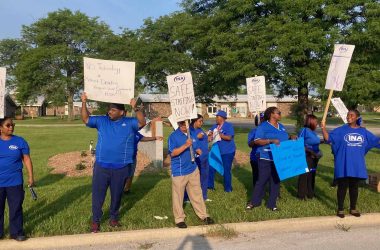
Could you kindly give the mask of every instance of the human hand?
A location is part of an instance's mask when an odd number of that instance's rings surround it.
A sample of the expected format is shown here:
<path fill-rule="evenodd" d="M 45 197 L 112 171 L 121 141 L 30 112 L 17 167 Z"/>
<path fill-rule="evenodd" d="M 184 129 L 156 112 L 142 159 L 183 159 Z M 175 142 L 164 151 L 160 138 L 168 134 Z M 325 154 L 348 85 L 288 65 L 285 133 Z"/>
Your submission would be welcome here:
<path fill-rule="evenodd" d="M 162 141 L 163 139 L 163 137 L 161 136 L 156 136 L 155 139 L 159 141 Z"/>
<path fill-rule="evenodd" d="M 185 145 L 186 147 L 190 147 L 193 143 L 192 139 L 187 139 Z"/>
<path fill-rule="evenodd" d="M 83 92 L 81 95 L 81 101 L 85 103 L 86 101 L 87 103 L 87 96 L 86 92 Z"/>

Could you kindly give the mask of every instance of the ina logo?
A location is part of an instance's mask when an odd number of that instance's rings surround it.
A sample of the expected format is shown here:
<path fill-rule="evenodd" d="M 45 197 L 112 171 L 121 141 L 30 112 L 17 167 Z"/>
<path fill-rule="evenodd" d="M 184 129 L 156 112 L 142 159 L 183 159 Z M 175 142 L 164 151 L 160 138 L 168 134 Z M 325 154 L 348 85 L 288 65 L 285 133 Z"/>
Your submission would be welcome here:
<path fill-rule="evenodd" d="M 252 80 L 252 84 L 253 83 L 255 84 L 260 83 L 260 79 L 258 78 L 253 78 Z"/>
<path fill-rule="evenodd" d="M 343 46 L 342 45 L 339 49 L 339 51 L 343 53 L 348 52 L 348 48 Z"/>
<path fill-rule="evenodd" d="M 126 123 L 122 123 L 122 126 L 125 127 L 126 125 Z"/>
<path fill-rule="evenodd" d="M 364 138 L 361 134 L 355 133 L 349 133 L 344 136 L 344 140 L 349 144 L 347 145 L 354 146 L 361 146 L 364 142 Z"/>
<path fill-rule="evenodd" d="M 10 145 L 9 148 L 11 150 L 16 150 L 19 148 L 15 145 Z"/>
<path fill-rule="evenodd" d="M 174 79 L 174 82 L 178 82 L 178 83 L 182 82 L 186 79 L 185 76 L 179 75 L 180 76 L 176 76 Z"/>

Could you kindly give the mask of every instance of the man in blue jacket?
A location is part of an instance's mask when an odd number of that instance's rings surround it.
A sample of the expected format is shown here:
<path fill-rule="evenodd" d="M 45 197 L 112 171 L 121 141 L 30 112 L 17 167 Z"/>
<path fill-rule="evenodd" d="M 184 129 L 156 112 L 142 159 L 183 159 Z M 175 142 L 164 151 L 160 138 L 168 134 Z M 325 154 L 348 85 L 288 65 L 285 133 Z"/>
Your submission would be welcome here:
<path fill-rule="evenodd" d="M 191 152 L 190 152 L 192 144 L 197 154 L 201 155 L 202 153 L 196 144 L 196 137 L 192 132 L 190 135 L 191 139 L 188 138 L 186 125 L 184 121 L 178 123 L 179 127 L 168 137 L 168 153 L 171 157 L 172 194 L 173 212 L 176 225 L 179 228 L 186 228 L 185 217 L 186 217 L 183 208 L 183 203 L 185 188 L 187 192 L 194 210 L 198 217 L 206 224 L 213 224 L 214 222 L 208 215 L 206 211 L 206 206 L 203 197 L 200 182 L 200 174 L 196 164 L 191 158 Z"/>
<path fill-rule="evenodd" d="M 100 223 L 103 212 L 102 208 L 108 188 L 110 188 L 111 199 L 110 210 L 110 218 L 109 225 L 112 227 L 119 227 L 120 225 L 118 218 L 123 188 L 133 163 L 134 147 L 135 136 L 138 130 L 138 128 L 145 125 L 145 120 L 140 120 L 130 117 L 125 117 L 125 109 L 124 104 L 118 104 L 114 103 L 109 105 L 109 109 L 107 115 L 99 116 L 90 116 L 86 105 L 87 97 L 84 92 L 81 97 L 82 101 L 82 105 L 81 114 L 83 122 L 90 128 L 96 128 L 98 131 L 98 140 L 96 148 L 96 160 L 94 166 L 92 181 L 92 217 L 91 232 L 96 233 L 100 230 Z"/>

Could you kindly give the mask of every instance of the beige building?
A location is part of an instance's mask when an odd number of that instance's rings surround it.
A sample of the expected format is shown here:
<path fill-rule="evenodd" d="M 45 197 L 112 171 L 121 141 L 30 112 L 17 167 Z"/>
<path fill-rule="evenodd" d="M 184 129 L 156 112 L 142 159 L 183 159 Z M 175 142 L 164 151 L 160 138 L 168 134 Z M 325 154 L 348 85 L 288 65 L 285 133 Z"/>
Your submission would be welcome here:
<path fill-rule="evenodd" d="M 248 109 L 247 95 L 237 95 L 224 98 L 219 98 L 217 97 L 213 98 L 213 103 L 208 104 L 206 103 L 196 103 L 198 113 L 207 118 L 214 117 L 217 110 L 223 110 L 227 112 L 228 117 L 242 118 L 251 117 L 252 115 Z M 168 117 L 171 113 L 170 103 L 168 94 L 139 94 L 137 101 L 137 105 L 143 107 L 147 117 L 152 118 L 159 116 L 164 117 Z M 288 116 L 291 112 L 291 108 L 293 104 L 297 103 L 297 98 L 288 96 L 281 98 L 274 97 L 273 95 L 267 95 L 267 107 L 273 106 L 278 107 L 285 116 Z"/>

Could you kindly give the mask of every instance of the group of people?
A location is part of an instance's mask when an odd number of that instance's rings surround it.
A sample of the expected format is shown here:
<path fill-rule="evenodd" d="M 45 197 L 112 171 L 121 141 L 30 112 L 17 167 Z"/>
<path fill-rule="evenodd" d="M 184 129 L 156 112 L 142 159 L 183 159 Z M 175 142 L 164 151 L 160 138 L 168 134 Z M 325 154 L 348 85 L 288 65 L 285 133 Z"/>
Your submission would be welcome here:
<path fill-rule="evenodd" d="M 315 179 L 318 162 L 323 152 L 318 148 L 321 142 L 331 144 L 335 167 L 334 178 L 338 184 L 337 193 L 338 207 L 336 216 L 345 217 L 343 203 L 348 188 L 350 196 L 350 215 L 361 216 L 356 207 L 359 180 L 367 178 L 365 155 L 372 147 L 380 147 L 380 139 L 359 124 L 361 114 L 356 110 L 350 110 L 347 115 L 348 123 L 329 132 L 326 129 L 326 124 L 322 123 L 323 141 L 316 134 L 318 119 L 313 115 L 306 115 L 304 126 L 297 136 L 289 136 L 281 122 L 281 111 L 275 107 L 269 107 L 256 121 L 256 128 L 252 129 L 248 135 L 248 146 L 252 148 L 250 159 L 252 170 L 252 196 L 245 209 L 251 210 L 261 205 L 267 185 L 269 184 L 269 199 L 266 206 L 272 211 L 277 211 L 276 201 L 280 193 L 280 181 L 273 160 L 269 144 L 279 145 L 283 141 L 304 137 L 306 160 L 309 171 L 298 177 L 298 198 L 302 200 L 314 198 Z M 227 113 L 221 110 L 216 113 L 216 123 L 207 132 L 202 129 L 204 118 L 200 115 L 191 121 L 190 125 L 185 121 L 178 122 L 178 128 L 169 135 L 168 142 L 168 153 L 171 158 L 172 206 L 175 223 L 178 228 L 186 228 L 183 202 L 187 196 L 197 216 L 206 224 L 213 224 L 214 220 L 208 215 L 205 202 L 209 201 L 207 193 L 208 189 L 214 189 L 214 181 L 215 169 L 209 165 L 209 142 L 216 144 L 219 149 L 223 166 L 224 192 L 233 192 L 231 170 L 236 148 L 234 140 L 234 130 L 232 124 L 226 121 Z M 137 144 L 141 141 L 162 140 L 162 137 L 145 137 L 138 132 L 146 123 L 144 115 L 136 110 L 136 117 L 126 117 L 124 104 L 110 104 L 107 114 L 102 116 L 91 116 L 87 109 L 87 96 L 83 92 L 81 114 L 83 122 L 90 128 L 96 128 L 98 132 L 98 140 L 96 148 L 96 160 L 93 167 L 92 186 L 92 215 L 91 232 L 99 232 L 103 206 L 108 188 L 111 196 L 109 226 L 119 227 L 119 211 L 123 191 L 129 192 L 136 164 Z M 5 201 L 8 201 L 11 238 L 21 241 L 26 239 L 23 229 L 22 205 L 24 196 L 22 168 L 24 163 L 28 172 L 28 185 L 34 186 L 33 169 L 28 143 L 22 138 L 13 134 L 15 125 L 12 118 L 0 119 L 0 237 L 4 236 L 4 215 Z"/>

